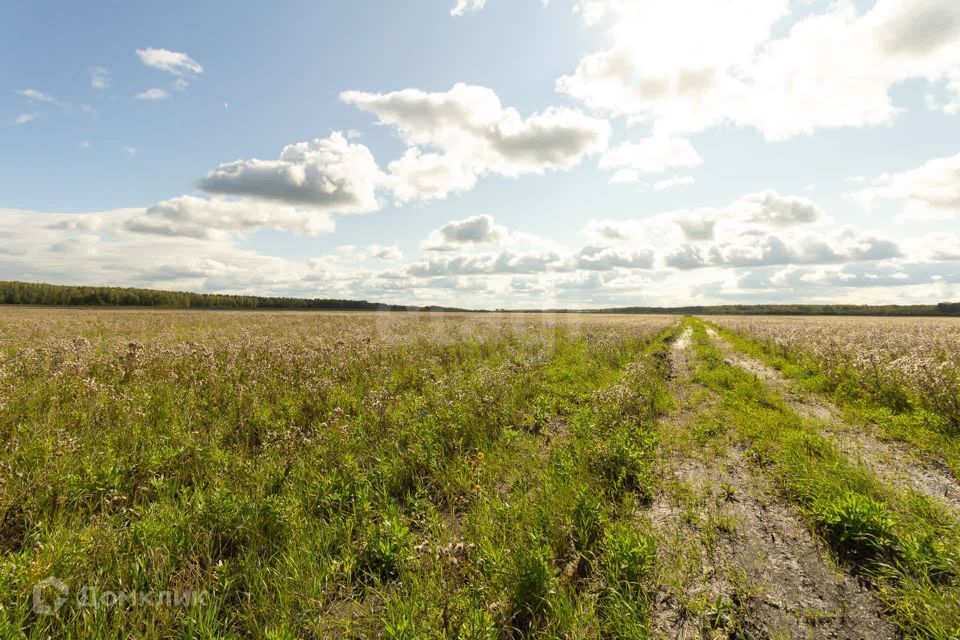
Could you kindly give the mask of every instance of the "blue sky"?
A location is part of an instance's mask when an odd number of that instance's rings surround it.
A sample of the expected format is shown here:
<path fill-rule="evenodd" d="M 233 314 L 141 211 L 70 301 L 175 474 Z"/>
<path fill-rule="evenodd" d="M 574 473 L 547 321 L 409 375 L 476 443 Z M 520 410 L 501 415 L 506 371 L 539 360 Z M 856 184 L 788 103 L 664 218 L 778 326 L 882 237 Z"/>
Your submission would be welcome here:
<path fill-rule="evenodd" d="M 820 2 L 777 0 L 510 0 L 412 0 L 402 3 L 367 0 L 347 3 L 287 2 L 6 2 L 0 11 L 0 219 L 0 278 L 206 291 L 351 298 L 480 307 L 572 307 L 729 302 L 926 302 L 960 297 L 960 8 L 951 0 Z"/>

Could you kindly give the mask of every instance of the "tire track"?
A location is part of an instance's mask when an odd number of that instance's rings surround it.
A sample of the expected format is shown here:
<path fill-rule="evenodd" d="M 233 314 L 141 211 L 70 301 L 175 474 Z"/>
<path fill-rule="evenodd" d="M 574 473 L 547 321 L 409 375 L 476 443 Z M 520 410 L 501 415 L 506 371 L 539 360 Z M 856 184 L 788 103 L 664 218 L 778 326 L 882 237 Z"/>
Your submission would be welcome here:
<path fill-rule="evenodd" d="M 703 446 L 677 447 L 670 443 L 687 441 L 690 433 L 708 417 L 717 396 L 689 383 L 695 359 L 691 346 L 691 333 L 688 328 L 671 346 L 672 390 L 679 401 L 679 408 L 663 422 L 665 446 L 662 452 L 664 487 L 650 508 L 651 525 L 658 535 L 658 585 L 651 603 L 651 629 L 654 637 L 669 638 L 716 637 L 718 633 L 735 637 L 898 638 L 894 625 L 883 616 L 879 602 L 869 589 L 831 563 L 828 549 L 816 539 L 788 507 L 771 499 L 773 493 L 762 479 L 751 473 L 741 451 L 728 440 L 717 451 Z"/>

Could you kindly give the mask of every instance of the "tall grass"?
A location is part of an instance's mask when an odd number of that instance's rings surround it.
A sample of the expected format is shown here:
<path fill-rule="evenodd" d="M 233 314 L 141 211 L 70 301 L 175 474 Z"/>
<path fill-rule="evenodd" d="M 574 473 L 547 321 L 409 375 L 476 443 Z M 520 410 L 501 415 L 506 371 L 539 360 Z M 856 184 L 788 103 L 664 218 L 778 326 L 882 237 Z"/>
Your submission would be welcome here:
<path fill-rule="evenodd" d="M 161 313 L 3 311 L 0 357 L 0 637 L 272 637 L 499 637 L 505 634 L 574 634 L 598 631 L 626 637 L 643 628 L 646 613 L 639 582 L 651 558 L 648 537 L 626 524 L 656 485 L 651 469 L 655 416 L 664 406 L 661 338 L 670 318 L 564 318 L 552 316 L 417 316 L 362 314 Z M 49 575 L 63 581 L 71 592 L 53 616 L 35 611 L 32 588 Z M 78 603 L 77 595 L 152 593 L 152 602 Z M 38 596 L 50 605 L 58 591 L 49 585 Z"/>

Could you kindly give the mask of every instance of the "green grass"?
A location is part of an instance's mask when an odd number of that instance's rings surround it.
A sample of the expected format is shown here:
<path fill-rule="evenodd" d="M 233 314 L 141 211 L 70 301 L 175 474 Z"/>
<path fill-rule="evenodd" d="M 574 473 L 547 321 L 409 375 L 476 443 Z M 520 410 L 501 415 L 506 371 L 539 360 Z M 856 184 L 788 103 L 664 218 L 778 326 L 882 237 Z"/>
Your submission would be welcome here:
<path fill-rule="evenodd" d="M 164 327 L 81 325 L 82 335 L 72 339 L 42 337 L 34 352 L 8 346 L 0 419 L 0 498 L 2 573 L 0 584 L 0 637 L 98 637 L 317 638 L 331 637 L 458 638 L 592 636 L 643 637 L 648 612 L 641 583 L 652 559 L 652 539 L 631 523 L 655 490 L 656 417 L 670 404 L 663 383 L 666 320 L 655 323 L 538 324 L 540 320 L 464 327 L 453 321 L 436 333 L 421 325 L 373 327 L 361 316 L 345 316 L 342 324 L 293 326 L 287 336 L 229 321 L 211 330 L 172 319 Z M 203 592 L 204 601 L 187 606 L 77 606 L 75 595 L 87 584 L 102 592 Z M 33 612 L 30 592 L 39 580 L 52 574 L 71 586 L 70 600 L 53 616 Z"/>
<path fill-rule="evenodd" d="M 665 565 L 663 539 L 650 523 L 649 504 L 664 494 L 675 497 L 702 545 L 715 550 L 739 525 L 723 506 L 739 499 L 732 485 L 709 487 L 705 493 L 663 477 L 663 455 L 718 455 L 734 444 L 748 452 L 750 471 L 771 480 L 779 498 L 792 504 L 831 545 L 838 558 L 873 584 L 898 625 L 917 637 L 948 638 L 960 631 L 960 526 L 937 502 L 890 486 L 839 452 L 819 424 L 800 419 L 764 384 L 724 362 L 699 321 L 640 317 L 464 316 L 124 313 L 68 311 L 50 315 L 6 315 L 0 339 L 0 638 L 371 638 L 644 638 L 649 635 L 651 595 L 673 577 L 703 580 L 699 555 L 678 553 L 676 567 Z M 738 598 L 690 597 L 681 605 L 716 629 L 737 630 L 747 612 L 741 607 L 759 587 L 734 569 L 725 577 Z M 687 326 L 694 328 L 698 365 L 688 394 L 673 399 L 667 384 L 669 341 Z M 69 600 L 52 616 L 34 611 L 31 590 L 50 575 L 70 586 Z M 690 414 L 689 429 L 670 424 L 682 401 Z M 101 606 L 80 606 L 75 599 L 85 586 Z M 153 602 L 110 601 L 130 592 L 149 594 Z M 52 605 L 57 589 L 49 585 L 40 600 Z"/>

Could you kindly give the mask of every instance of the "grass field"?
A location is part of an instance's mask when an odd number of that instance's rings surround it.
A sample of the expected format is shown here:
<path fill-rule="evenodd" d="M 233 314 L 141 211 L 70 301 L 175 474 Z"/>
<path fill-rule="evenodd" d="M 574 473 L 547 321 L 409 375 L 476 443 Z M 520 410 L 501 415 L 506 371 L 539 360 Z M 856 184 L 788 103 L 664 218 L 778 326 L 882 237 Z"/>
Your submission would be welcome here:
<path fill-rule="evenodd" d="M 193 312 L 3 309 L 0 323 L 0 638 L 716 638 L 957 638 L 960 625 L 960 320 L 470 314 Z"/>

